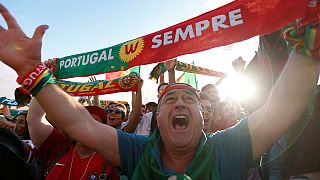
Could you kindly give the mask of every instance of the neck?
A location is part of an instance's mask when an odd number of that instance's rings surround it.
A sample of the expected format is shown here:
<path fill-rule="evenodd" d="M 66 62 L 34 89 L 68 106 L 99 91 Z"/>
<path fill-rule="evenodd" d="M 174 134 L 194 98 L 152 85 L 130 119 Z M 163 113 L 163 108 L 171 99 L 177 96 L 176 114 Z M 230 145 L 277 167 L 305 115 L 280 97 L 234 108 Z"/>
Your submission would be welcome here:
<path fill-rule="evenodd" d="M 196 148 L 194 148 L 194 150 L 183 151 L 179 151 L 173 150 L 167 147 L 163 147 L 162 149 L 161 147 L 161 159 L 163 166 L 178 173 L 184 173 L 186 170 L 189 163 L 194 157 L 196 152 Z"/>
<path fill-rule="evenodd" d="M 89 157 L 93 155 L 95 151 L 92 150 L 86 147 L 79 144 L 76 144 L 76 148 L 75 146 L 76 151 L 78 154 L 81 160 L 82 159 Z"/>

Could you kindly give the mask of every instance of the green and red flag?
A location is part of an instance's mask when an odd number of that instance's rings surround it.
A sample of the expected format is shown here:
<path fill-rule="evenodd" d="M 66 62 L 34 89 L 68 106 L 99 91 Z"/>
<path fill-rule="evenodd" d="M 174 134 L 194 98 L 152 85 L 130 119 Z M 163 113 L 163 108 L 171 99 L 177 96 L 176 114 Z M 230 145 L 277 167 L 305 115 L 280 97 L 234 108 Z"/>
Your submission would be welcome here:
<path fill-rule="evenodd" d="M 177 83 L 186 83 L 192 86 L 197 89 L 198 87 L 197 83 L 198 84 L 196 77 L 196 74 L 194 73 L 183 72 L 183 74 L 177 79 Z M 194 62 L 192 62 L 192 65 L 194 65 Z"/>
<path fill-rule="evenodd" d="M 198 84 L 196 77 L 196 74 L 192 73 L 183 72 L 183 74 L 178 78 L 176 82 L 179 83 L 185 83 L 190 85 L 197 89 L 198 87 L 197 83 Z"/>
<path fill-rule="evenodd" d="M 81 76 L 86 76 L 128 69 L 135 66 L 161 62 L 170 59 L 183 55 L 202 51 L 216 47 L 242 41 L 257 35 L 267 34 L 279 29 L 298 18 L 301 18 L 305 16 L 308 0 L 292 0 L 288 1 L 274 0 L 237 0 L 219 8 L 208 12 L 183 22 L 153 33 L 110 47 L 98 50 L 67 56 L 59 59 L 55 71 L 55 76 L 59 79 Z"/>

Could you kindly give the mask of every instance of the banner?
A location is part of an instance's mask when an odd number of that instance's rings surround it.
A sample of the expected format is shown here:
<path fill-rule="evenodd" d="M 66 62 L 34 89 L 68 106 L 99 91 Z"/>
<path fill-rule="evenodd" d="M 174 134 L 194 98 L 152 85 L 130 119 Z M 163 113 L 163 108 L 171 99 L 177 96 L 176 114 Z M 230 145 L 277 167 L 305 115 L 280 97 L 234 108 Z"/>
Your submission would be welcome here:
<path fill-rule="evenodd" d="M 13 99 L 9 99 L 5 97 L 0 97 L 0 104 L 11 106 L 18 106 L 18 103 Z"/>
<path fill-rule="evenodd" d="M 191 73 L 185 72 L 175 81 L 178 83 L 186 83 L 192 86 L 196 89 L 198 89 L 198 83 L 196 78 L 196 74 L 195 73 Z M 194 65 L 194 60 L 192 63 L 193 67 Z"/>
<path fill-rule="evenodd" d="M 105 80 L 110 80 L 122 77 L 123 76 L 129 75 L 131 73 L 136 73 L 140 74 L 140 66 L 136 66 L 136 67 L 131 68 L 125 71 L 121 71 L 111 72 L 105 74 Z"/>
<path fill-rule="evenodd" d="M 189 73 L 185 72 L 175 81 L 178 83 L 185 83 L 190 85 L 194 87 L 192 88 L 198 89 L 198 83 L 196 78 L 196 74 L 192 73 Z"/>
<path fill-rule="evenodd" d="M 138 74 L 133 73 L 129 75 L 119 78 L 112 80 L 107 81 L 99 80 L 101 81 L 88 82 L 82 83 L 78 82 L 62 81 L 64 80 L 57 81 L 57 83 L 64 91 L 73 96 L 93 96 L 97 95 L 110 94 L 120 92 L 137 91 L 140 78 Z"/>
<path fill-rule="evenodd" d="M 176 70 L 191 73 L 205 75 L 210 76 L 221 77 L 226 76 L 226 73 L 215 71 L 208 69 L 196 66 L 192 65 L 194 64 L 189 64 L 178 61 L 177 61 L 175 69 Z M 149 77 L 149 79 L 158 80 L 159 76 L 163 74 L 167 71 L 164 65 L 164 63 L 158 63 L 153 69 L 150 74 Z"/>
<path fill-rule="evenodd" d="M 242 41 L 257 35 L 261 35 L 270 33 L 284 26 L 298 18 L 303 17 L 307 6 L 307 0 L 292 0 L 288 1 L 274 0 L 237 0 L 219 8 L 208 12 L 186 21 L 153 33 L 111 47 L 84 53 L 67 56 L 59 59 L 55 71 L 55 76 L 59 79 L 81 76 L 86 76 L 122 70 L 122 71 L 135 66 L 161 62 L 170 59 L 186 54 L 198 52 L 220 46 L 222 46 L 237 42 Z"/>

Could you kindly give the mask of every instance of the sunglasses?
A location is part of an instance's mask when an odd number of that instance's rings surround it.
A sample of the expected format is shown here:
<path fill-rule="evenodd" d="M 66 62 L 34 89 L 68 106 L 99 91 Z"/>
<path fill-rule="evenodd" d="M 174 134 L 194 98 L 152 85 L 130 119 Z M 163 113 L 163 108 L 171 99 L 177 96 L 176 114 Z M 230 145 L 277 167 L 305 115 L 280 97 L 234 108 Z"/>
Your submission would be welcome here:
<path fill-rule="evenodd" d="M 211 113 L 215 111 L 214 110 L 213 107 L 209 106 L 202 106 L 202 111 L 204 111 L 204 110 Z"/>
<path fill-rule="evenodd" d="M 120 114 L 125 113 L 121 110 L 117 109 L 108 109 L 107 112 L 109 113 L 113 113 L 114 112 L 116 114 Z"/>

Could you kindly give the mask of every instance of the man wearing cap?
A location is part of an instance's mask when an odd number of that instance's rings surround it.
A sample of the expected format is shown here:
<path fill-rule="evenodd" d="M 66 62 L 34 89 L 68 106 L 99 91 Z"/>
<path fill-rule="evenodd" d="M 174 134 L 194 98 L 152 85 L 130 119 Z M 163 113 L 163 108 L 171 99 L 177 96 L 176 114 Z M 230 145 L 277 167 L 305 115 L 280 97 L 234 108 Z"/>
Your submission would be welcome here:
<path fill-rule="evenodd" d="M 266 104 L 231 129 L 207 137 L 203 132 L 203 120 L 199 99 L 194 89 L 188 85 L 174 84 L 166 87 L 158 102 L 157 121 L 159 129 L 150 138 L 126 133 L 95 121 L 87 111 L 76 101 L 66 93 L 61 90 L 58 86 L 45 81 L 39 81 L 40 85 L 32 92 L 54 123 L 65 131 L 74 139 L 81 144 L 91 148 L 102 155 L 105 159 L 119 167 L 122 173 L 133 179 L 186 179 L 190 177 L 194 179 L 245 179 L 247 175 L 247 170 L 250 166 L 251 162 L 259 157 L 299 118 L 307 104 L 310 96 L 315 88 L 319 72 L 319 58 L 312 59 L 304 55 L 292 52 L 286 65 L 275 86 Z M 32 38 L 28 38 L 23 32 L 13 17 L 6 8 L 0 5 L 0 10 L 9 28 L 0 27 L 0 60 L 15 70 L 20 77 L 29 77 L 27 72 L 33 72 L 38 69 L 41 57 L 41 44 L 42 38 L 48 26 L 38 26 Z M 44 78 L 49 76 L 40 76 Z"/>
<path fill-rule="evenodd" d="M 61 132 L 50 125 L 44 117 L 44 112 L 34 97 L 31 102 L 27 119 L 29 124 L 29 129 L 32 140 L 35 146 L 35 156 L 44 162 L 45 170 L 44 174 L 46 179 L 93 179 L 97 178 L 119 179 L 114 166 L 106 161 L 103 157 L 90 148 L 80 143 L 69 138 L 63 131 Z M 85 108 L 96 121 L 100 123 L 105 122 L 107 115 L 104 110 L 96 106 L 86 106 Z"/>

